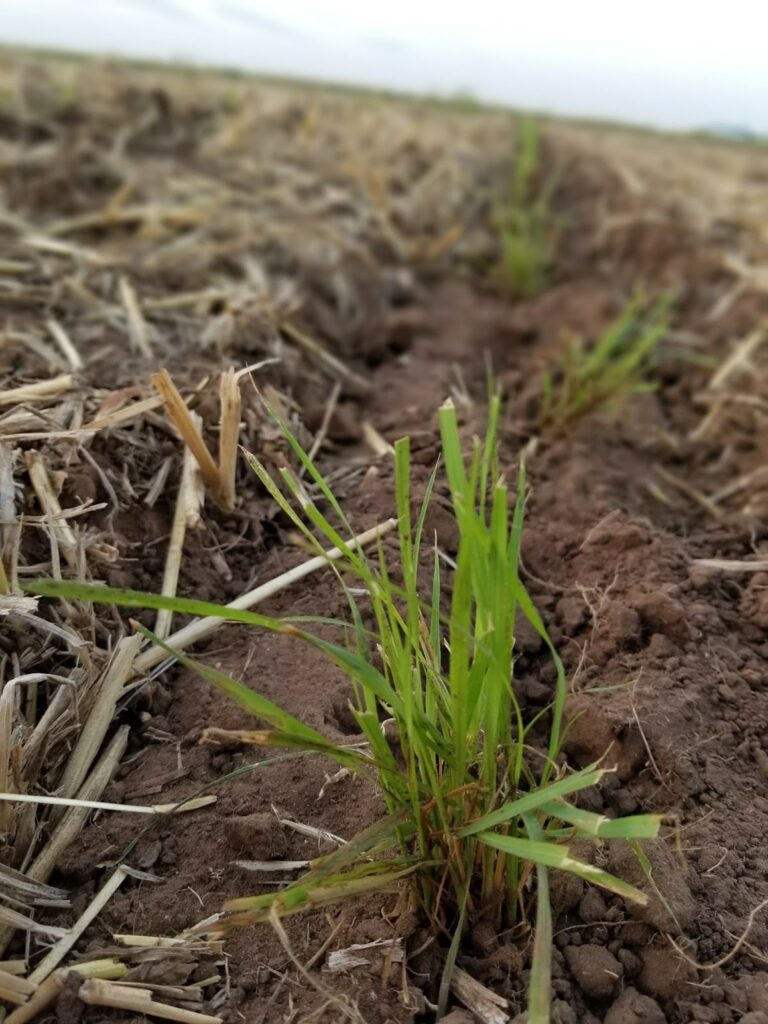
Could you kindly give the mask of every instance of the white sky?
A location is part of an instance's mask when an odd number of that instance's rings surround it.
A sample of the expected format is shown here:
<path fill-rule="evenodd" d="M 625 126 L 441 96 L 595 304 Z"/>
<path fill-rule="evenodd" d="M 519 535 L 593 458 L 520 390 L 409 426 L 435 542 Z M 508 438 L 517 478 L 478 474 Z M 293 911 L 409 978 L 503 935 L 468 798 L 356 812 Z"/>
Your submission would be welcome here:
<path fill-rule="evenodd" d="M 740 125 L 768 133 L 768 0 L 523 0 L 480 0 L 454 5 L 448 0 L 161 0 L 0 0 L 0 41 L 236 66 L 249 69 L 447 94 L 466 89 L 478 97 L 524 107 L 686 128 L 716 124 Z"/>

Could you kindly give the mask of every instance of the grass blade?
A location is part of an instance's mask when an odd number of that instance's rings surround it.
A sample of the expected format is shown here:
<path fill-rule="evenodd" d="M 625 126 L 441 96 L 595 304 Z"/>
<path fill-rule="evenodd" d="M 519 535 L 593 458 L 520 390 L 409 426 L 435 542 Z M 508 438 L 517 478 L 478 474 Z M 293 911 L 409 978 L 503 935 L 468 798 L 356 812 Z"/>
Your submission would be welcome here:
<path fill-rule="evenodd" d="M 599 885 L 627 899 L 642 905 L 647 902 L 647 896 L 634 886 L 591 864 L 581 861 L 571 856 L 567 847 L 544 841 L 537 841 L 491 832 L 484 832 L 477 835 L 478 841 L 525 860 L 548 867 L 571 872 L 591 883 Z"/>
<path fill-rule="evenodd" d="M 585 769 L 539 789 L 530 792 L 512 801 L 507 802 L 500 807 L 465 826 L 458 833 L 462 838 L 477 834 L 506 823 L 517 817 L 534 810 L 540 809 L 557 798 L 596 785 L 605 773 L 602 769 Z"/>

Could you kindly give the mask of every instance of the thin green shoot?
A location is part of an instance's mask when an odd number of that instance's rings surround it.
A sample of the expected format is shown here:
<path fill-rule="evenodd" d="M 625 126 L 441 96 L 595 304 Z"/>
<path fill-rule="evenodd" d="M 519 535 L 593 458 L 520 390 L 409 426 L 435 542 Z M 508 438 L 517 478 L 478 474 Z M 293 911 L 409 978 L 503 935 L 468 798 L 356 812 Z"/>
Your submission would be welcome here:
<path fill-rule="evenodd" d="M 515 297 L 526 298 L 538 294 L 546 284 L 555 255 L 557 239 L 557 224 L 552 207 L 552 201 L 562 173 L 559 167 L 542 181 L 540 135 L 537 123 L 533 120 L 525 118 L 518 121 L 516 160 L 508 194 L 496 212 L 496 223 L 501 251 L 500 258 L 501 277 L 505 285 Z"/>

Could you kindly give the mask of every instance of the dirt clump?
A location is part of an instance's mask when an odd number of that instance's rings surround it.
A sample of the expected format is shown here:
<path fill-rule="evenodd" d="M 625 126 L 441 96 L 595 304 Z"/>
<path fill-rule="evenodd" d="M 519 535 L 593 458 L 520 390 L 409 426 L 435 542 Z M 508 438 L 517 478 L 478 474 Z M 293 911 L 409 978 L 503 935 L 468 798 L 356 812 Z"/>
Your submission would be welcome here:
<path fill-rule="evenodd" d="M 685 933 L 692 927 L 696 917 L 696 905 L 686 878 L 686 873 L 675 854 L 666 844 L 641 841 L 639 845 L 649 866 L 647 870 L 632 850 L 624 844 L 611 842 L 608 856 L 608 867 L 610 871 L 641 889 L 648 896 L 646 905 L 631 904 L 630 913 L 637 919 L 648 924 L 662 932 Z"/>
<path fill-rule="evenodd" d="M 235 853 L 253 860 L 275 860 L 284 856 L 288 846 L 286 837 L 275 815 L 267 813 L 254 813 L 249 815 L 226 818 L 223 823 L 224 832 Z"/>
<path fill-rule="evenodd" d="M 639 988 L 644 992 L 661 1000 L 669 1000 L 681 995 L 690 998 L 695 996 L 698 978 L 696 970 L 670 947 L 652 945 L 640 950 L 641 969 L 637 982 Z"/>
<path fill-rule="evenodd" d="M 634 602 L 634 606 L 644 627 L 654 634 L 660 634 L 678 642 L 685 641 L 689 634 L 685 609 L 681 602 L 668 593 L 659 591 L 639 596 Z"/>
<path fill-rule="evenodd" d="M 614 995 L 623 975 L 623 967 L 608 949 L 600 945 L 587 944 L 579 946 L 567 946 L 564 952 L 566 963 L 574 979 L 583 993 L 588 997 L 600 1000 L 608 1000 Z"/>
<path fill-rule="evenodd" d="M 605 1024 L 665 1024 L 667 1019 L 658 1003 L 650 997 L 642 994 L 633 988 L 627 987 L 622 994 L 612 1005 L 608 1010 L 604 1018 Z"/>

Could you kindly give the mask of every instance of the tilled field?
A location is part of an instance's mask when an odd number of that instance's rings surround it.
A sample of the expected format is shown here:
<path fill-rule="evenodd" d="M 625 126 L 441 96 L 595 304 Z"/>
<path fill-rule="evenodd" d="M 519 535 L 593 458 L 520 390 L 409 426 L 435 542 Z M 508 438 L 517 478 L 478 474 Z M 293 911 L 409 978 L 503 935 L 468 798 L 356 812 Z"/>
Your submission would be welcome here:
<path fill-rule="evenodd" d="M 491 222 L 516 157 L 510 117 L 206 76 L 87 65 L 34 65 L 4 57 L 0 114 L 0 532 L 3 572 L 0 600 L 0 791 L 156 807 L 199 795 L 201 802 L 155 822 L 133 813 L 6 801 L 0 806 L 0 996 L 11 1020 L 136 1020 L 136 1010 L 100 1008 L 98 987 L 63 967 L 109 959 L 102 977 L 142 983 L 158 1001 L 235 1022 L 429 1021 L 446 949 L 392 892 L 288 918 L 282 938 L 268 924 L 234 933 L 223 943 L 187 931 L 234 897 L 267 890 L 293 874 L 253 874 L 237 861 L 307 861 L 376 819 L 383 809 L 374 791 L 318 758 L 294 758 L 222 778 L 272 754 L 247 747 L 200 744 L 204 728 L 251 729 L 253 720 L 190 671 L 141 655 L 127 613 L 21 596 L 25 582 L 43 576 L 73 578 L 228 602 L 307 560 L 292 530 L 242 458 L 235 469 L 233 501 L 213 491 L 165 414 L 156 371 L 167 369 L 214 453 L 220 444 L 220 380 L 231 368 L 240 376 L 239 442 L 273 468 L 291 457 L 261 398 L 278 408 L 330 480 L 356 531 L 365 531 L 393 515 L 392 441 L 410 434 L 418 489 L 424 490 L 438 454 L 436 408 L 452 395 L 467 435 L 483 427 L 488 366 L 503 392 L 503 457 L 512 475 L 524 451 L 530 487 L 522 554 L 525 581 L 569 672 L 567 762 L 580 768 L 602 757 L 615 771 L 583 799 L 588 808 L 612 815 L 654 810 L 667 815 L 663 839 L 645 849 L 653 877 L 649 904 L 638 910 L 571 877 L 554 882 L 553 1019 L 561 1024 L 768 1020 L 768 544 L 768 357 L 768 155 L 761 151 L 569 125 L 549 126 L 545 158 L 563 168 L 555 203 L 560 233 L 549 285 L 533 299 L 512 300 L 496 272 L 498 241 Z M 568 333 L 594 342 L 641 284 L 649 295 L 674 294 L 670 327 L 653 372 L 654 389 L 548 436 L 539 432 L 542 377 L 558 365 Z M 194 651 L 336 741 L 356 739 L 346 679 L 308 647 L 242 626 L 220 625 Z M 479 923 L 469 930 L 457 963 L 498 998 L 477 1019 L 501 1023 L 524 1011 L 531 929 L 499 934 Z M 347 615 L 344 597 L 331 573 L 320 569 L 268 598 L 259 608 L 274 615 Z M 551 701 L 555 670 L 538 634 L 521 626 L 514 687 L 526 713 L 537 714 Z M 458 537 L 440 482 L 426 522 L 449 563 Z M 648 886 L 633 853 L 607 842 L 588 854 L 625 879 Z M 54 945 L 76 921 L 83 925 L 68 951 Z M 365 943 L 346 967 L 332 954 Z"/>

